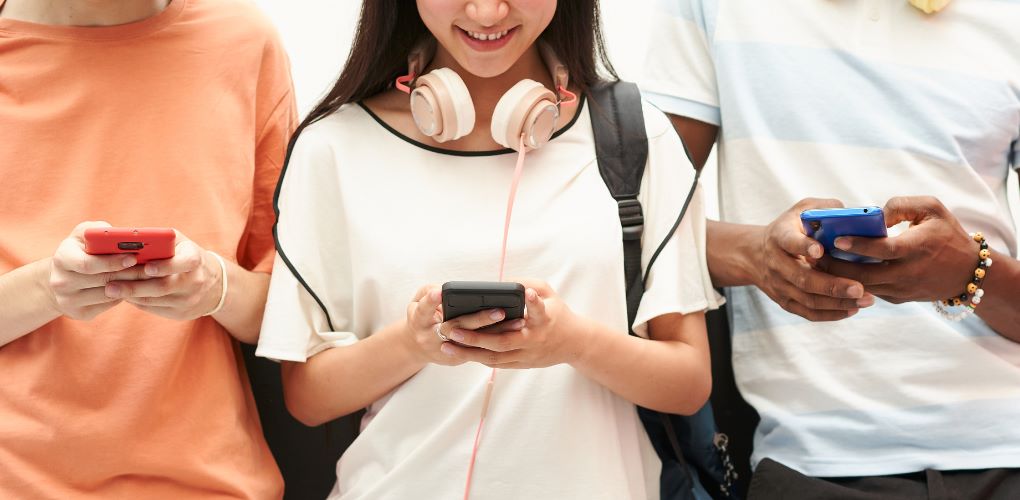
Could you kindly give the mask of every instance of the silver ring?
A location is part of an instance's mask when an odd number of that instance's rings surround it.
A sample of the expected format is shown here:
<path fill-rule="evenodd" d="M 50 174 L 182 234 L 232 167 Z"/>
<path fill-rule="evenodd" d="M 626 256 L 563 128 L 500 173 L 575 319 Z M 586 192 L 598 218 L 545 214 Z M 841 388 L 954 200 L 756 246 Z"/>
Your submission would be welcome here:
<path fill-rule="evenodd" d="M 438 337 L 444 342 L 448 342 L 451 340 L 441 332 L 441 323 L 437 323 L 435 327 L 435 332 Z"/>

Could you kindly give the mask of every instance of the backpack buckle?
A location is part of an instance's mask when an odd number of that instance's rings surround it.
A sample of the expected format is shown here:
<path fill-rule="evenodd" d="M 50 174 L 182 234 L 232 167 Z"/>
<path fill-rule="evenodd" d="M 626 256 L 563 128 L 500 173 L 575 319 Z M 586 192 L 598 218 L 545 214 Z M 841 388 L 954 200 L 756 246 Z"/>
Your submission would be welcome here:
<path fill-rule="evenodd" d="M 618 200 L 619 216 L 623 231 L 623 238 L 625 241 L 636 240 L 640 240 L 643 233 L 643 212 L 640 202 L 635 198 Z"/>

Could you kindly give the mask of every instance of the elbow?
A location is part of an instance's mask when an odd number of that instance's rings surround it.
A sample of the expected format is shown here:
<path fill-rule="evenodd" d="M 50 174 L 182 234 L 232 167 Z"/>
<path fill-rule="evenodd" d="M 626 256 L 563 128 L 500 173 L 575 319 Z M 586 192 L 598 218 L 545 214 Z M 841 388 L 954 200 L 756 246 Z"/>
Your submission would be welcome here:
<path fill-rule="evenodd" d="M 686 389 L 683 393 L 684 397 L 674 399 L 672 408 L 666 409 L 667 412 L 685 416 L 690 416 L 695 414 L 703 408 L 709 400 L 712 390 L 712 379 L 710 373 L 696 380 L 689 380 Z"/>
<path fill-rule="evenodd" d="M 692 389 L 691 404 L 684 409 L 683 415 L 693 415 L 702 409 L 709 401 L 712 391 L 713 384 L 710 372 L 698 383 L 696 388 Z"/>
<path fill-rule="evenodd" d="M 285 362 L 282 371 L 283 392 L 285 406 L 292 417 L 304 425 L 310 427 L 316 427 L 332 420 L 320 403 L 321 399 L 312 393 L 311 381 L 307 379 L 306 374 L 307 366 L 303 363 L 289 363 Z"/>
<path fill-rule="evenodd" d="M 292 417 L 302 424 L 308 427 L 317 427 L 331 420 L 325 417 L 319 412 L 309 405 L 299 401 L 297 397 L 291 397 L 289 391 L 285 393 L 285 404 Z"/>

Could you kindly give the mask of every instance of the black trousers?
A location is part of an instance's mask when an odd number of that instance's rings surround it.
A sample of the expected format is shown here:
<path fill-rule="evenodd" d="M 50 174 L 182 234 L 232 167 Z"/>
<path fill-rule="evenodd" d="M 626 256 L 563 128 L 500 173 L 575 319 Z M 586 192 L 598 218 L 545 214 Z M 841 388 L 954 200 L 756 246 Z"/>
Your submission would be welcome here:
<path fill-rule="evenodd" d="M 807 476 L 767 458 L 759 463 L 752 476 L 748 496 L 748 500 L 899 500 L 1020 500 L 1020 469 L 1000 469 L 953 471 L 944 471 L 927 470 L 914 473 L 889 476 L 859 477 L 819 478 Z"/>

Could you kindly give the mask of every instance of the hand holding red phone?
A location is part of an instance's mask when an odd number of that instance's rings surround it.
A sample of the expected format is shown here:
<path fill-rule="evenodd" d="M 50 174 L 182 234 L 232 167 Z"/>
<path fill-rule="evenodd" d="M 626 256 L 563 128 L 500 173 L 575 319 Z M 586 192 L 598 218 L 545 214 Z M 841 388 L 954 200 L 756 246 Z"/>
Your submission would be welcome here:
<path fill-rule="evenodd" d="M 143 280 L 148 278 L 140 267 L 135 267 L 138 258 L 130 254 L 100 255 L 89 255 L 85 250 L 84 234 L 87 229 L 109 227 L 107 222 L 83 222 L 74 228 L 71 234 L 62 241 L 51 260 L 51 267 L 47 286 L 56 308 L 62 315 L 78 320 L 90 320 L 121 302 L 118 298 L 108 296 L 105 292 L 105 287 L 110 281 L 129 280 Z"/>
<path fill-rule="evenodd" d="M 520 281 L 526 287 L 525 294 L 526 314 L 524 319 L 511 321 L 506 324 L 476 331 L 459 328 L 453 329 L 448 336 L 459 345 L 449 342 L 442 345 L 442 351 L 453 359 L 478 362 L 494 368 L 517 369 L 546 367 L 577 360 L 587 340 L 584 333 L 593 330 L 582 326 L 583 319 L 574 314 L 546 282 L 534 280 Z"/>
<path fill-rule="evenodd" d="M 141 281 L 119 280 L 110 281 L 105 288 L 105 295 L 112 299 L 121 299 L 136 306 L 140 309 L 162 317 L 178 320 L 190 320 L 206 315 L 215 309 L 220 301 L 223 283 L 222 270 L 216 257 L 176 230 L 174 254 L 170 259 L 154 260 L 139 267 L 146 279 Z"/>

